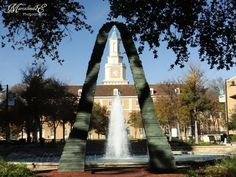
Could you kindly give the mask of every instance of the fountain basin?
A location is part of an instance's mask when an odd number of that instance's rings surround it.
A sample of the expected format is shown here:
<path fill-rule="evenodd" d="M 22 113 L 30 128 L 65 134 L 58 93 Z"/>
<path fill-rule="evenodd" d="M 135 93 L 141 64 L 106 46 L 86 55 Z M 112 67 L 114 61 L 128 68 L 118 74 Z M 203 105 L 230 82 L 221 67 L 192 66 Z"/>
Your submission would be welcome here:
<path fill-rule="evenodd" d="M 92 156 L 86 156 L 86 166 L 87 168 L 106 167 L 141 167 L 148 166 L 149 159 L 149 155 L 137 155 L 125 158 L 115 159 L 117 158 L 105 158 L 101 155 L 94 155 Z M 229 155 L 205 154 L 181 154 L 179 155 L 174 155 L 176 165 L 181 165 L 186 164 L 184 165 L 189 165 L 192 163 L 197 163 L 214 162 L 218 160 L 221 160 L 226 159 L 231 157 Z"/>
<path fill-rule="evenodd" d="M 103 156 L 105 155 L 87 155 L 86 157 L 85 168 L 88 169 L 98 170 L 99 169 L 124 168 L 135 167 L 139 168 L 140 167 L 148 167 L 149 157 L 148 155 L 136 155 L 125 158 L 107 158 Z M 27 165 L 27 167 L 33 170 L 40 171 L 51 169 L 57 169 L 58 167 L 60 156 L 59 154 L 54 154 L 46 153 L 39 157 L 39 156 L 32 155 L 28 154 L 29 155 L 18 153 L 12 153 L 9 157 L 8 155 L 7 161 L 12 162 L 23 163 Z M 230 158 L 230 155 L 204 154 L 175 154 L 174 157 L 176 162 L 177 168 L 183 165 L 185 166 L 189 166 L 196 163 L 201 163 L 216 162 L 214 161 Z"/>
<path fill-rule="evenodd" d="M 149 159 L 150 158 L 146 155 L 141 155 L 133 156 L 125 158 L 108 158 L 101 155 L 97 155 L 99 156 L 86 156 L 86 167 L 90 168 L 99 167 L 140 167 L 147 166 Z"/>

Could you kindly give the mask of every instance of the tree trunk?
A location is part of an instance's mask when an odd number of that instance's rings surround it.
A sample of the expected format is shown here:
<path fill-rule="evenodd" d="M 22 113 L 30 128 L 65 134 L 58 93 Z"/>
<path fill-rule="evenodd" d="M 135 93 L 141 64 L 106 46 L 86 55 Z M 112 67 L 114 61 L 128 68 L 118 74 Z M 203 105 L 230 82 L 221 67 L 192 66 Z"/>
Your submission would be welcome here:
<path fill-rule="evenodd" d="M 9 97 L 8 89 L 8 85 L 6 85 L 6 130 L 5 128 L 6 132 L 5 131 L 6 135 L 6 143 L 9 143 L 10 139 L 10 133 L 11 129 L 10 131 L 9 118 L 9 107 L 8 103 L 9 99 L 8 97 Z"/>
<path fill-rule="evenodd" d="M 30 134 L 32 132 L 28 131 L 26 132 L 27 134 L 27 143 L 31 143 L 31 139 Z"/>
<path fill-rule="evenodd" d="M 64 120 L 62 124 L 63 130 L 63 142 L 65 142 L 65 124 Z"/>
<path fill-rule="evenodd" d="M 54 137 L 54 142 L 56 142 L 56 126 L 57 128 L 56 123 L 54 120 L 53 125 Z"/>
<path fill-rule="evenodd" d="M 217 133 L 220 133 L 220 129 L 219 118 L 215 118 L 217 119 Z"/>
<path fill-rule="evenodd" d="M 11 136 L 10 130 L 11 132 L 9 122 L 7 122 L 6 127 L 6 143 L 9 143 L 10 141 L 10 134 Z"/>
<path fill-rule="evenodd" d="M 178 120 L 177 124 L 177 128 L 178 138 L 180 141 L 182 138 L 181 137 L 180 124 Z"/>
<path fill-rule="evenodd" d="M 199 142 L 198 134 L 198 130 L 197 117 L 197 112 L 195 107 L 193 114 L 194 112 L 193 116 L 194 120 L 194 128 L 195 142 L 197 145 Z"/>
<path fill-rule="evenodd" d="M 196 120 L 195 122 L 195 143 L 198 144 L 199 142 L 199 141 L 198 138 L 199 140 L 198 135 L 198 125 Z"/>
<path fill-rule="evenodd" d="M 207 125 L 208 125 L 207 132 L 209 135 L 210 131 L 211 122 L 208 118 Z"/>
<path fill-rule="evenodd" d="M 31 141 L 36 142 L 38 141 L 38 130 L 39 132 L 39 139 L 41 134 L 40 132 L 41 130 L 41 125 L 39 116 L 36 114 L 34 114 L 34 118 L 37 120 L 34 121 L 34 125 L 35 129 L 33 131 L 33 140 Z"/>
<path fill-rule="evenodd" d="M 185 124 L 184 126 L 184 137 L 187 142 L 187 128 Z"/>
<path fill-rule="evenodd" d="M 191 138 L 193 142 L 195 138 L 195 127 L 194 123 L 195 125 L 195 120 L 194 113 L 192 110 L 190 116 L 191 114 L 191 121 L 190 119 L 191 127 Z"/>
<path fill-rule="evenodd" d="M 39 117 L 39 140 L 42 140 L 43 136 L 42 138 L 42 124 L 41 117 Z"/>
<path fill-rule="evenodd" d="M 21 139 L 23 139 L 24 131 L 24 126 L 22 126 L 21 135 Z"/>
<path fill-rule="evenodd" d="M 33 137 L 32 142 L 35 142 L 33 143 L 37 142 L 38 138 L 38 134 L 37 136 L 38 132 L 37 129 L 33 131 L 33 136 L 32 134 Z"/>
<path fill-rule="evenodd" d="M 172 135 L 171 128 L 172 127 L 168 126 L 169 139 L 169 141 L 172 141 Z"/>

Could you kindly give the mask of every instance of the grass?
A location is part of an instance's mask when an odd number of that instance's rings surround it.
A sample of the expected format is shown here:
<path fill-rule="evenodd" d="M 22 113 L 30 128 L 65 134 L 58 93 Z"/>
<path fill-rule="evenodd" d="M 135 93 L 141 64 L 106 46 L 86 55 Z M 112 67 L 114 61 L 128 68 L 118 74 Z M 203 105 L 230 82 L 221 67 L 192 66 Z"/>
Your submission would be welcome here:
<path fill-rule="evenodd" d="M 33 172 L 26 168 L 26 166 L 22 164 L 14 164 L 1 161 L 0 164 L 0 177 L 35 177 L 35 174 Z"/>
<path fill-rule="evenodd" d="M 214 165 L 209 165 L 205 167 L 202 167 L 198 169 L 190 169 L 187 171 L 187 175 L 190 177 L 235 177 L 236 175 L 236 157 L 230 159 L 226 159 L 218 162 Z"/>

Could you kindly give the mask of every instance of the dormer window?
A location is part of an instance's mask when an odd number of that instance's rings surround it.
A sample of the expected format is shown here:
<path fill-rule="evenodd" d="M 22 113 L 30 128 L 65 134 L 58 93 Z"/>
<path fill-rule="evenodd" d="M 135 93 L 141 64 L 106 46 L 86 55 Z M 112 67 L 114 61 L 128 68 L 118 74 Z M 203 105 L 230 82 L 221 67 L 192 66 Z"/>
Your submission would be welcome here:
<path fill-rule="evenodd" d="M 231 81 L 231 85 L 229 86 L 236 86 L 236 85 L 235 81 Z"/>
<path fill-rule="evenodd" d="M 180 94 L 180 88 L 177 88 L 174 90 L 176 94 Z"/>
<path fill-rule="evenodd" d="M 150 88 L 150 92 L 151 96 L 154 95 L 154 89 L 152 88 Z"/>
<path fill-rule="evenodd" d="M 113 88 L 113 95 L 115 96 L 120 95 L 119 91 L 116 87 L 114 90 Z"/>
<path fill-rule="evenodd" d="M 81 97 L 82 91 L 82 89 L 78 89 L 78 96 Z"/>

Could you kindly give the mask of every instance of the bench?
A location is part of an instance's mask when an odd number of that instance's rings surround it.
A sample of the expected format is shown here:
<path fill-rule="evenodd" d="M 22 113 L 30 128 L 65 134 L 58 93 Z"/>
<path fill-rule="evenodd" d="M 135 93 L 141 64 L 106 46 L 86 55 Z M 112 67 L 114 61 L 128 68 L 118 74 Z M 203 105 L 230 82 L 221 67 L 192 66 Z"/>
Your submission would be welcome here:
<path fill-rule="evenodd" d="M 220 140 L 216 140 L 215 136 L 214 135 L 210 135 L 208 136 L 209 138 L 209 142 L 212 143 L 216 144 L 220 144 Z"/>

